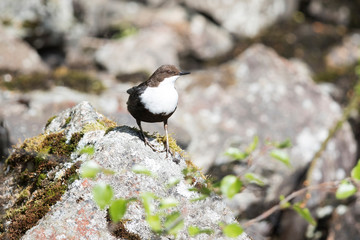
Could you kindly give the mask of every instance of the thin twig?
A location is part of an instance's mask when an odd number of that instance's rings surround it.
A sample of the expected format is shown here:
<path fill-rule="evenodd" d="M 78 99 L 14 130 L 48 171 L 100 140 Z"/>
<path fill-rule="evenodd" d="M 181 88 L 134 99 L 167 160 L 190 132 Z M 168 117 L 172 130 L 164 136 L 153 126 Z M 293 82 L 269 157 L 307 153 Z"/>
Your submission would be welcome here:
<path fill-rule="evenodd" d="M 326 182 L 315 185 L 305 187 L 297 191 L 293 192 L 286 197 L 277 204 L 260 215 L 252 219 L 251 219 L 244 224 L 243 225 L 244 227 L 248 227 L 252 225 L 257 222 L 259 222 L 265 219 L 277 211 L 282 209 L 282 207 L 281 207 L 284 203 L 288 202 L 294 198 L 303 194 L 307 193 L 308 191 L 321 190 L 327 189 L 330 188 L 332 189 L 337 188 L 338 184 L 339 186 L 340 181 L 335 181 L 331 182 Z"/>
<path fill-rule="evenodd" d="M 310 162 L 310 165 L 306 175 L 306 178 L 304 182 L 304 186 L 309 186 L 311 185 L 312 175 L 316 165 L 317 161 L 325 150 L 327 146 L 329 141 L 333 138 L 336 133 L 348 119 L 352 111 L 358 107 L 360 103 L 360 94 L 358 90 L 359 88 L 360 90 L 360 75 L 359 78 L 354 88 L 353 96 L 352 97 L 349 103 L 346 108 L 345 108 L 341 117 L 334 125 L 329 131 L 327 138 L 323 141 L 319 149 L 314 155 Z M 306 205 L 307 202 L 311 196 L 310 194 L 307 194 L 302 203 Z"/>

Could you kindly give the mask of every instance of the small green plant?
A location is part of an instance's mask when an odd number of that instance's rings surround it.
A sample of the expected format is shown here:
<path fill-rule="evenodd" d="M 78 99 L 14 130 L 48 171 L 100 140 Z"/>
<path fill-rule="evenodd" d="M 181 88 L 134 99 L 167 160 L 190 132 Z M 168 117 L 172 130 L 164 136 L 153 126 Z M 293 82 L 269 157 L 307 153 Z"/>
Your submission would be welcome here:
<path fill-rule="evenodd" d="M 180 212 L 175 209 L 179 205 L 179 201 L 171 197 L 165 198 L 161 198 L 150 192 L 143 192 L 137 198 L 125 199 L 124 198 L 114 199 L 114 192 L 110 185 L 103 183 L 99 183 L 93 187 L 93 197 L 100 209 L 106 209 L 108 206 L 110 218 L 114 222 L 118 222 L 122 220 L 126 213 L 128 205 L 133 201 L 141 202 L 144 209 L 146 221 L 153 232 L 163 235 L 171 235 L 176 236 L 178 232 L 184 228 L 184 219 Z M 188 189 L 191 191 L 196 191 L 200 193 L 201 197 L 192 201 L 199 201 L 204 199 L 209 196 L 214 192 L 221 193 L 231 199 L 235 194 L 239 192 L 242 186 L 242 182 L 235 176 L 228 176 L 218 184 L 221 191 L 219 191 L 217 185 L 212 186 L 208 181 L 209 185 L 207 188 L 207 181 L 202 185 Z M 94 179 L 100 173 L 108 174 L 108 170 L 103 168 L 93 160 L 84 163 L 80 170 L 81 176 Z M 225 236 L 232 237 L 238 237 L 243 231 L 242 227 L 238 224 L 232 224 L 226 225 L 221 222 L 220 226 Z M 211 235 L 214 231 L 209 229 L 201 229 L 196 226 L 191 226 L 187 229 L 190 236 L 195 236 L 199 234 L 207 234 Z M 156 178 L 156 175 L 141 165 L 135 165 L 131 170 L 136 174 L 141 174 L 150 177 Z M 191 182 L 193 178 L 201 176 L 195 168 L 189 167 L 184 170 L 185 179 Z M 168 188 L 174 187 L 181 180 L 177 179 L 170 179 L 166 186 Z M 78 152 L 89 152 L 82 149 Z M 93 153 L 93 150 L 88 153 Z"/>

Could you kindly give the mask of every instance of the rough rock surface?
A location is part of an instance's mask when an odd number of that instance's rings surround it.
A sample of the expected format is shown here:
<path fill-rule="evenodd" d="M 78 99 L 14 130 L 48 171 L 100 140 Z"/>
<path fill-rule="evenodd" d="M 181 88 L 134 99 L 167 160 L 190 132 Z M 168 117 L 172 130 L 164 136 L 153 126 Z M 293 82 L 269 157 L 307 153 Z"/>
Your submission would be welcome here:
<path fill-rule="evenodd" d="M 280 1 L 278 0 L 244 1 L 231 0 L 229 1 L 216 0 L 212 1 L 202 0 L 195 1 L 189 0 L 185 0 L 186 5 L 190 7 L 206 13 L 208 14 L 222 25 L 226 29 L 230 32 L 238 36 L 245 37 L 254 37 L 262 30 L 281 18 L 285 18 L 290 16 L 297 6 L 298 0 L 292 0 L 291 1 L 285 0 Z"/>
<path fill-rule="evenodd" d="M 188 149 L 196 163 L 206 171 L 212 165 L 208 172 L 210 175 L 221 176 L 231 173 L 241 176 L 248 171 L 253 172 L 265 179 L 267 186 L 259 194 L 258 190 L 250 191 L 245 191 L 237 196 L 229 204 L 240 212 L 250 208 L 256 211 L 248 213 L 254 217 L 267 204 L 277 200 L 280 194 L 287 194 L 294 191 L 315 152 L 319 149 L 321 143 L 327 137 L 328 131 L 340 117 L 342 112 L 340 106 L 331 99 L 329 95 L 316 86 L 310 77 L 310 73 L 302 64 L 283 59 L 273 51 L 261 45 L 254 45 L 243 53 L 236 59 L 213 70 L 195 73 L 189 76 L 190 80 L 177 82 L 180 93 L 181 101 L 177 111 L 172 119 L 180 125 L 186 126 L 192 140 Z M 312 176 L 313 183 L 343 179 L 355 164 L 356 146 L 349 123 L 345 123 L 343 127 L 329 143 L 318 162 Z M 250 144 L 254 136 L 259 136 L 260 142 L 259 151 L 255 153 L 253 166 L 249 169 L 246 164 L 237 163 L 231 163 L 224 153 L 229 147 L 238 147 L 243 150 Z M 266 152 L 265 140 L 281 142 L 289 138 L 294 146 L 286 151 L 290 157 L 292 168 L 287 167 L 282 163 L 271 158 Z M 326 196 L 320 192 L 312 196 L 308 206 L 313 206 L 319 203 Z M 299 227 L 297 223 L 293 225 Z"/>
<path fill-rule="evenodd" d="M 78 149 L 92 144 L 96 152 L 90 156 L 74 152 L 71 156 L 73 162 L 79 161 L 93 160 L 103 167 L 116 171 L 115 175 L 106 176 L 102 175 L 94 181 L 86 179 L 75 180 L 69 187 L 67 192 L 63 195 L 60 201 L 55 204 L 47 215 L 39 221 L 37 225 L 29 230 L 21 239 L 36 239 L 43 238 L 68 239 L 72 238 L 83 239 L 116 239 L 109 231 L 105 211 L 98 208 L 92 198 L 92 188 L 96 183 L 103 182 L 109 184 L 113 187 L 115 196 L 124 198 L 137 197 L 144 192 L 152 192 L 160 197 L 172 197 L 178 200 L 181 204 L 176 208 L 181 211 L 185 220 L 185 227 L 195 225 L 204 228 L 209 228 L 215 231 L 214 235 L 210 236 L 202 233 L 193 239 L 224 239 L 217 224 L 221 222 L 230 223 L 235 221 L 231 212 L 220 198 L 214 196 L 202 201 L 191 202 L 190 200 L 200 195 L 187 189 L 191 186 L 185 180 L 182 171 L 186 166 L 185 161 L 181 157 L 179 165 L 165 157 L 165 153 L 157 153 L 146 147 L 140 139 L 137 131 L 125 126 L 120 126 L 105 134 L 105 130 L 99 130 L 87 131 L 78 144 Z M 45 133 L 64 131 L 67 136 L 80 131 L 88 124 L 95 123 L 104 117 L 93 110 L 89 103 L 84 102 L 72 108 L 63 112 L 53 119 L 46 129 Z M 136 234 L 142 239 L 167 239 L 164 237 L 160 237 L 151 232 L 145 220 L 143 208 L 139 202 L 134 202 L 129 207 L 125 217 L 126 221 L 124 225 L 126 230 L 132 234 Z M 136 165 L 144 166 L 158 177 L 152 177 L 135 173 L 130 170 Z M 181 180 L 177 185 L 169 189 L 165 185 L 173 178 Z M 182 230 L 178 235 L 177 239 L 190 239 L 186 231 Z M 239 239 L 248 239 L 244 233 Z"/>

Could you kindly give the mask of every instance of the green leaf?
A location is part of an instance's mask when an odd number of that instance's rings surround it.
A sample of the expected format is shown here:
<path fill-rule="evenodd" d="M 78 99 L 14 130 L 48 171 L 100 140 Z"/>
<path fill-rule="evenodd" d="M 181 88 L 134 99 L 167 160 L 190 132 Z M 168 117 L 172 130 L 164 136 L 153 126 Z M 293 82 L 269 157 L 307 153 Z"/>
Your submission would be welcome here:
<path fill-rule="evenodd" d="M 114 201 L 113 201 L 110 206 L 109 209 L 109 213 L 111 218 L 113 222 L 117 222 L 121 220 L 125 213 L 126 213 L 128 200 L 124 199 L 118 199 Z"/>
<path fill-rule="evenodd" d="M 317 223 L 316 222 L 312 216 L 308 208 L 302 208 L 300 205 L 300 203 L 295 203 L 292 207 L 296 212 L 310 224 L 314 226 L 316 226 Z"/>
<path fill-rule="evenodd" d="M 188 232 L 191 237 L 193 237 L 201 233 L 199 232 L 201 231 L 200 228 L 199 228 L 195 226 L 189 226 L 188 228 Z"/>
<path fill-rule="evenodd" d="M 145 211 L 147 215 L 151 215 L 155 208 L 152 202 L 156 197 L 153 193 L 149 192 L 144 192 L 146 193 L 142 193 L 141 196 L 143 203 Z"/>
<path fill-rule="evenodd" d="M 161 232 L 162 229 L 160 216 L 158 215 L 147 215 L 146 218 L 146 220 L 151 228 L 154 232 Z"/>
<path fill-rule="evenodd" d="M 258 136 L 254 136 L 252 143 L 249 145 L 245 151 L 248 155 L 253 152 L 256 148 L 258 144 L 259 140 Z"/>
<path fill-rule="evenodd" d="M 154 176 L 154 174 L 149 170 L 143 166 L 139 165 L 135 165 L 132 169 L 133 172 L 137 174 L 142 174 L 150 176 Z"/>
<path fill-rule="evenodd" d="M 288 139 L 284 141 L 279 143 L 275 143 L 275 147 L 279 149 L 281 149 L 288 148 L 292 146 L 292 144 L 290 140 L 291 139 Z"/>
<path fill-rule="evenodd" d="M 239 192 L 242 186 L 242 183 L 236 176 L 232 175 L 226 175 L 221 181 L 220 189 L 223 195 L 230 199 L 236 194 Z"/>
<path fill-rule="evenodd" d="M 100 208 L 100 209 L 104 209 L 106 206 L 110 204 L 113 196 L 113 190 L 111 186 L 107 184 L 103 183 L 100 183 L 93 187 L 93 196 L 95 201 Z"/>
<path fill-rule="evenodd" d="M 164 224 L 165 227 L 167 232 L 173 235 L 176 235 L 178 231 L 179 231 L 183 228 L 184 224 L 184 221 L 180 213 L 181 212 L 175 212 L 166 216 Z"/>
<path fill-rule="evenodd" d="M 257 175 L 253 173 L 246 173 L 244 176 L 244 178 L 248 181 L 252 183 L 254 183 L 260 186 L 264 186 L 265 184 L 258 175 Z"/>
<path fill-rule="evenodd" d="M 283 163 L 287 166 L 289 167 L 291 166 L 289 157 L 287 153 L 285 151 L 276 149 L 270 152 L 270 156 L 277 160 L 281 161 Z"/>
<path fill-rule="evenodd" d="M 80 173 L 82 178 L 95 178 L 97 174 L 101 171 L 101 169 L 100 165 L 95 162 L 96 161 L 91 160 L 89 161 L 88 161 L 83 164 L 82 165 L 80 169 Z"/>
<path fill-rule="evenodd" d="M 170 178 L 166 186 L 168 188 L 174 187 L 176 185 L 180 182 L 180 179 L 174 178 Z"/>
<path fill-rule="evenodd" d="M 291 207 L 291 205 L 287 200 L 286 202 L 285 197 L 284 195 L 280 195 L 279 200 L 280 198 L 280 206 L 283 210 L 284 209 Z"/>
<path fill-rule="evenodd" d="M 210 229 L 200 229 L 199 227 L 195 226 L 189 226 L 188 228 L 188 232 L 191 238 L 192 237 L 193 237 L 197 235 L 202 234 L 202 233 L 207 234 L 209 235 L 213 233 L 214 231 Z"/>
<path fill-rule="evenodd" d="M 94 146 L 85 146 L 85 147 L 79 150 L 79 154 L 84 154 L 93 155 L 95 151 L 95 150 Z"/>
<path fill-rule="evenodd" d="M 189 201 L 193 202 L 200 201 L 206 199 L 208 196 L 209 198 L 209 195 L 201 194 L 198 198 L 194 198 Z"/>
<path fill-rule="evenodd" d="M 228 156 L 234 160 L 242 160 L 246 158 L 249 154 L 244 152 L 240 151 L 240 149 L 231 147 L 230 148 L 229 147 L 225 153 L 226 156 Z"/>
<path fill-rule="evenodd" d="M 235 223 L 227 225 L 223 228 L 223 233 L 228 237 L 234 238 L 237 237 L 243 233 L 243 229 L 239 224 Z"/>
<path fill-rule="evenodd" d="M 178 205 L 179 203 L 176 199 L 172 198 L 169 197 L 169 198 L 162 199 L 160 202 L 160 209 L 164 209 L 174 207 Z"/>
<path fill-rule="evenodd" d="M 357 165 L 352 169 L 351 173 L 351 177 L 356 180 L 360 180 L 360 160 L 358 160 Z"/>
<path fill-rule="evenodd" d="M 336 192 L 336 198 L 339 199 L 345 199 L 355 194 L 357 190 L 356 188 L 352 183 L 347 180 L 342 180 Z"/>

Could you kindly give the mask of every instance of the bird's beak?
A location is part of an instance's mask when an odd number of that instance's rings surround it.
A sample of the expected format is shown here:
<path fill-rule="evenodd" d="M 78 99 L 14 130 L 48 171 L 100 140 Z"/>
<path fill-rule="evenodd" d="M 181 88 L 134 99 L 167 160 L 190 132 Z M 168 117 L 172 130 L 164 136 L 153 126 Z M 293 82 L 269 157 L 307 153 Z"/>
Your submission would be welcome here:
<path fill-rule="evenodd" d="M 185 75 L 190 74 L 190 72 L 180 72 L 179 75 Z"/>

